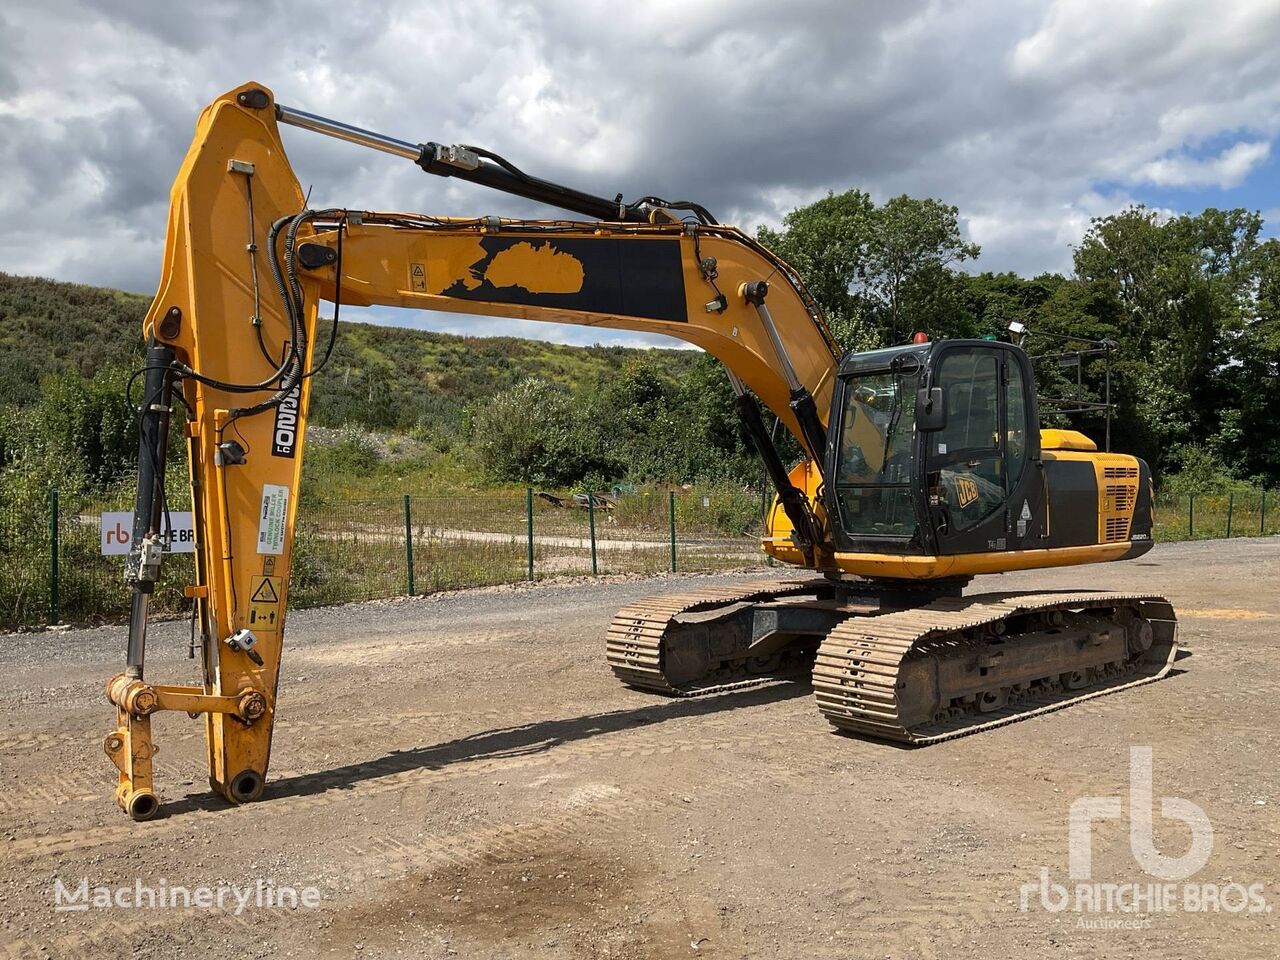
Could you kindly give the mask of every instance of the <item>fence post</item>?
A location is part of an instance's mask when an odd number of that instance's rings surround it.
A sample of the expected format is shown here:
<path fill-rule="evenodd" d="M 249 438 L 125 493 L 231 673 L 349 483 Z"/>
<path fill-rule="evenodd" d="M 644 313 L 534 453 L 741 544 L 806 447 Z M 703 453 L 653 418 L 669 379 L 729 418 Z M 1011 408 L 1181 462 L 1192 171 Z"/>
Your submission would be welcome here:
<path fill-rule="evenodd" d="M 1188 539 L 1194 539 L 1194 494 L 1188 494 Z"/>
<path fill-rule="evenodd" d="M 1261 492 L 1260 515 L 1259 536 L 1265 535 L 1266 494 L 1267 494 L 1265 486 Z"/>
<path fill-rule="evenodd" d="M 408 595 L 412 597 L 415 593 L 415 580 L 412 529 L 410 497 L 407 493 L 403 498 L 405 530 L 407 581 Z"/>
<path fill-rule="evenodd" d="M 49 623 L 53 625 L 59 622 L 59 571 L 58 488 L 54 485 L 50 490 L 50 516 L 49 523 L 50 547 Z"/>
<path fill-rule="evenodd" d="M 527 561 L 527 579 L 531 581 L 534 579 L 534 540 L 533 511 L 533 491 L 530 486 L 526 491 Z"/>
<path fill-rule="evenodd" d="M 594 496 L 589 490 L 587 495 L 591 551 L 591 556 L 592 576 L 598 575 L 597 547 L 596 540 L 594 505 Z"/>
<path fill-rule="evenodd" d="M 1229 539 L 1231 535 L 1233 508 L 1234 493 L 1233 492 L 1229 494 L 1228 510 L 1226 524 L 1226 532 L 1225 536 Z"/>
<path fill-rule="evenodd" d="M 670 571 L 675 574 L 677 567 L 676 521 L 675 514 L 675 498 L 674 491 L 669 491 L 669 520 L 670 542 Z"/>

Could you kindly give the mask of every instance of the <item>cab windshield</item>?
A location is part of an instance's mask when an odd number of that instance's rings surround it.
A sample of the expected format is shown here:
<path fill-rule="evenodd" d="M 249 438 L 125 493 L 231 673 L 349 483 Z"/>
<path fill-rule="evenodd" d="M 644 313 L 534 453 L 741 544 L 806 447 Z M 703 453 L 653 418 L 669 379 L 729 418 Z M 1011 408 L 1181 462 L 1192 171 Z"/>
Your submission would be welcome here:
<path fill-rule="evenodd" d="M 839 453 L 835 480 L 841 524 L 850 536 L 877 536 L 910 537 L 916 532 L 916 519 L 911 495 L 912 455 L 915 426 L 917 373 L 887 372 L 855 375 L 846 382 L 840 429 Z"/>

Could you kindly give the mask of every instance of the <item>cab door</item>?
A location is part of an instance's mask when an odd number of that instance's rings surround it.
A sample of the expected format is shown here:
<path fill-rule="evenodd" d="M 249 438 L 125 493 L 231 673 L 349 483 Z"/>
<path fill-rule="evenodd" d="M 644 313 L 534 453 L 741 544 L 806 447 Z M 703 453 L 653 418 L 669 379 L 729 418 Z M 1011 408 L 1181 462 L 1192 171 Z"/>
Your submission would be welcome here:
<path fill-rule="evenodd" d="M 946 344 L 936 357 L 930 384 L 941 389 L 946 418 L 942 428 L 923 433 L 924 469 L 929 516 L 939 555 L 1027 549 L 1038 545 L 1044 488 L 1035 464 L 1039 455 L 1037 421 L 1030 367 L 1021 354 L 1009 346 L 992 342 L 975 341 Z"/>

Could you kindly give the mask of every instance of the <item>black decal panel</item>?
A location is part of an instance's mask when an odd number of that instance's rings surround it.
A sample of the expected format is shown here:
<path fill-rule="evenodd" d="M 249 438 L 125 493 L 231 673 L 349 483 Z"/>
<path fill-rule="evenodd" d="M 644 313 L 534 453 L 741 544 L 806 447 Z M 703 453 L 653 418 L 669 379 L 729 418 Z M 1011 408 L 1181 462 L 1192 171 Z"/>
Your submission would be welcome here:
<path fill-rule="evenodd" d="M 679 240 L 633 240 L 570 238 L 543 238 L 526 236 L 487 236 L 478 241 L 484 255 L 468 266 L 465 275 L 452 279 L 440 294 L 464 300 L 538 306 L 674 322 L 688 322 L 682 262 Z"/>
<path fill-rule="evenodd" d="M 1049 536 L 1044 545 L 1051 548 L 1073 546 L 1093 545 L 1099 543 L 1098 534 L 1099 503 L 1096 473 L 1092 461 L 1080 461 L 1045 459 L 1045 464 L 1049 494 Z"/>

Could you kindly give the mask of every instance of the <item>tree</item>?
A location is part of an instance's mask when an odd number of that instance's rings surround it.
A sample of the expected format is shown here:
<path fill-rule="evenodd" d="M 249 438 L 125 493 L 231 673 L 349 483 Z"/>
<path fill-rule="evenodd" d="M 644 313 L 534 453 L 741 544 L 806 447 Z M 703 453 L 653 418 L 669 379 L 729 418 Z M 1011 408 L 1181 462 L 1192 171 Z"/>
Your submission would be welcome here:
<path fill-rule="evenodd" d="M 868 349 L 879 343 L 866 314 L 866 303 L 853 289 L 863 275 L 875 208 L 868 194 L 859 190 L 849 190 L 839 194 L 831 193 L 816 202 L 790 211 L 783 219 L 783 229 L 779 232 L 762 226 L 757 230 L 758 239 L 791 265 L 800 275 L 822 310 L 833 336 L 846 349 Z"/>
<path fill-rule="evenodd" d="M 1240 405 L 1243 400 L 1238 350 L 1259 290 L 1256 274 L 1261 216 L 1241 209 L 1225 211 L 1210 208 L 1197 215 L 1168 217 L 1139 205 L 1094 221 L 1074 256 L 1077 277 L 1114 308 L 1118 366 L 1132 398 L 1131 414 L 1143 427 L 1146 442 L 1140 452 L 1158 469 L 1176 469 L 1204 447 L 1227 463 L 1250 459 L 1240 445 L 1248 442 L 1240 430 Z"/>
<path fill-rule="evenodd" d="M 600 384 L 594 398 L 589 397 L 578 404 L 591 407 L 602 426 L 602 442 L 608 451 L 607 461 L 615 467 L 615 479 L 623 477 L 636 481 L 683 479 L 680 475 L 685 466 L 680 457 L 679 430 L 682 417 L 672 411 L 673 386 L 650 355 L 627 359 L 619 373 Z"/>
<path fill-rule="evenodd" d="M 680 458 L 685 466 L 684 475 L 673 479 L 714 481 L 730 481 L 753 484 L 761 482 L 763 471 L 758 455 L 745 436 L 742 424 L 734 406 L 734 395 L 722 364 L 709 354 L 702 354 L 677 386 L 675 404 L 680 416 Z M 789 437 L 784 429 L 780 433 Z"/>
<path fill-rule="evenodd" d="M 499 393 L 479 407 L 470 417 L 470 432 L 475 451 L 486 473 L 498 480 L 565 485 L 572 484 L 591 473 L 612 474 L 614 466 L 608 462 L 598 428 L 597 419 L 574 403 L 574 398 L 566 391 L 545 380 L 528 378 L 515 386 Z"/>
<path fill-rule="evenodd" d="M 877 208 L 866 193 L 852 189 L 794 210 L 784 216 L 782 232 L 760 227 L 758 237 L 796 268 L 817 300 L 838 343 L 847 350 L 864 350 L 900 341 L 916 327 L 925 327 L 939 335 L 966 334 L 970 319 L 962 309 L 963 280 L 952 265 L 979 256 L 980 248 L 960 237 L 957 208 L 933 199 L 919 200 L 900 195 Z"/>
<path fill-rule="evenodd" d="M 1280 239 L 1267 239 L 1253 251 L 1253 273 L 1255 296 L 1242 316 L 1233 338 L 1237 363 L 1223 371 L 1238 401 L 1238 417 L 1232 427 L 1240 432 L 1240 443 L 1234 452 L 1240 463 L 1240 471 L 1243 475 L 1262 482 L 1274 482 L 1280 475 L 1280 432 L 1275 425 L 1276 416 L 1275 391 L 1280 379 Z"/>
<path fill-rule="evenodd" d="M 866 290 L 878 303 L 885 315 L 880 325 L 883 332 L 887 326 L 889 343 L 897 343 L 911 331 L 904 328 L 903 319 L 926 325 L 950 305 L 952 271 L 950 265 L 979 257 L 980 249 L 977 244 L 963 240 L 959 229 L 957 208 L 931 198 L 917 199 L 903 195 L 891 199 L 876 211 L 862 268 L 861 280 Z M 909 304 L 924 309 L 910 317 Z"/>

